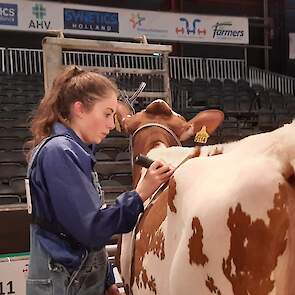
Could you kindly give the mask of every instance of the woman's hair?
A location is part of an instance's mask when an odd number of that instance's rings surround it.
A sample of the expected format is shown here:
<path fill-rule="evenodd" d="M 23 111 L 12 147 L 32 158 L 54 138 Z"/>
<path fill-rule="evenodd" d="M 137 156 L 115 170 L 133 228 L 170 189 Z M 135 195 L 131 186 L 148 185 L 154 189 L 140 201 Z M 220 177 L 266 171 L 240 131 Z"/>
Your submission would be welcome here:
<path fill-rule="evenodd" d="M 91 110 L 94 103 L 99 100 L 106 98 L 110 92 L 114 92 L 118 95 L 118 88 L 112 81 L 100 74 L 93 71 L 89 71 L 83 70 L 76 66 L 68 66 L 56 77 L 50 90 L 44 96 L 31 120 L 30 128 L 33 138 L 26 143 L 27 157 L 29 160 L 33 148 L 52 133 L 53 124 L 56 122 L 60 122 L 67 125 L 70 118 L 70 114 L 71 106 L 74 102 L 78 101 L 82 102 L 84 106 L 87 110 Z"/>

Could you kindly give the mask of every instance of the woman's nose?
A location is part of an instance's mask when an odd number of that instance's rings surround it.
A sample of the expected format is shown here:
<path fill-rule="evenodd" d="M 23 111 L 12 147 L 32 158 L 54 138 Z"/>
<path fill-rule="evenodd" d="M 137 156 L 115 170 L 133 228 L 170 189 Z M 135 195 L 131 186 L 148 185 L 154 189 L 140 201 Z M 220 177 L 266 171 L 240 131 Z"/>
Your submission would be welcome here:
<path fill-rule="evenodd" d="M 108 123 L 108 128 L 111 130 L 115 128 L 115 121 L 114 116 Z"/>

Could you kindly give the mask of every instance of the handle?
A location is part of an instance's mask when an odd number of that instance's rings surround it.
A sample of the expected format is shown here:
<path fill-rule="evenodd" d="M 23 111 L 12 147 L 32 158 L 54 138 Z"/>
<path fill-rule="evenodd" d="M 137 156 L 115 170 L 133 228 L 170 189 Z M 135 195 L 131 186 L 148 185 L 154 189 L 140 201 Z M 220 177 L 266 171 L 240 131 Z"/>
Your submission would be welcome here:
<path fill-rule="evenodd" d="M 154 161 L 146 156 L 145 156 L 141 154 L 137 155 L 139 156 L 136 156 L 135 160 L 135 164 L 139 165 L 146 168 L 149 168 L 150 166 Z"/>

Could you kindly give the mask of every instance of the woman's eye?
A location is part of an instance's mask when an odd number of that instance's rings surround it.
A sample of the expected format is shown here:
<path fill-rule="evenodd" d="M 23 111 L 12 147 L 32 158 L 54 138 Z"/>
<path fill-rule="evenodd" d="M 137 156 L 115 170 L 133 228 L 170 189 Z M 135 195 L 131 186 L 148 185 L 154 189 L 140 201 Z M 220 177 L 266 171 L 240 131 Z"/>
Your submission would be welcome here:
<path fill-rule="evenodd" d="M 106 117 L 108 118 L 113 114 L 110 113 L 105 114 Z"/>

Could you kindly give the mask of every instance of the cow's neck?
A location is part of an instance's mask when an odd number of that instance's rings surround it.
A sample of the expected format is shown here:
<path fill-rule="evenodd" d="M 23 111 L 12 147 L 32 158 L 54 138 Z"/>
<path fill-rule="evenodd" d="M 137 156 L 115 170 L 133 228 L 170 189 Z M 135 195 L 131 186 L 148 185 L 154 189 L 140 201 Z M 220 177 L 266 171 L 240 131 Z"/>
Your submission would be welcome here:
<path fill-rule="evenodd" d="M 177 145 L 177 143 L 173 137 L 168 133 L 164 130 L 158 127 L 149 127 L 149 128 L 141 130 L 141 132 L 137 133 L 132 142 L 133 146 L 133 158 L 140 154 L 147 155 L 149 151 L 160 146 L 164 146 L 168 147 Z M 133 180 L 133 186 L 134 188 L 140 179 L 142 168 L 137 165 L 132 166 Z"/>

